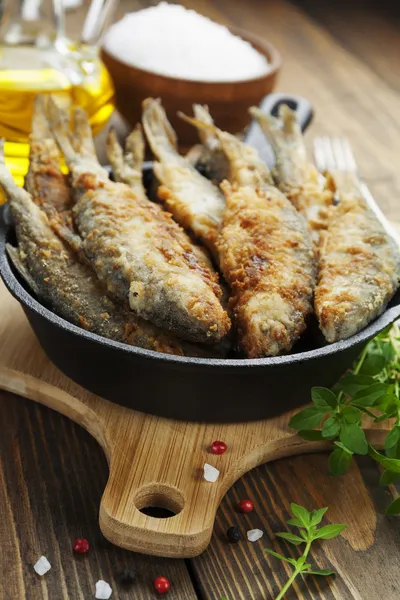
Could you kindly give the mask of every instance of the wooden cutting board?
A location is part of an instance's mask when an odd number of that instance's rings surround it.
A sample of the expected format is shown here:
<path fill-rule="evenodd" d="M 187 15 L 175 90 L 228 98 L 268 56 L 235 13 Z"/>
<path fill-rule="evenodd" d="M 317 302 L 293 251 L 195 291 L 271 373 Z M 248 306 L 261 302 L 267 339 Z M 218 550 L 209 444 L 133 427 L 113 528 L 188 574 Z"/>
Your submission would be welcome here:
<path fill-rule="evenodd" d="M 110 475 L 100 504 L 99 519 L 102 532 L 114 544 L 138 552 L 168 557 L 186 558 L 200 554 L 209 543 L 218 506 L 224 494 L 241 475 L 260 464 L 277 458 L 321 449 L 327 446 L 322 443 L 309 443 L 298 437 L 287 425 L 290 413 L 274 419 L 252 423 L 226 424 L 202 424 L 169 420 L 137 412 L 114 404 L 88 392 L 63 375 L 47 358 L 36 339 L 20 306 L 0 282 L 0 387 L 45 405 L 71 418 L 90 432 L 103 448 L 109 463 Z M 148 516 L 140 510 L 146 507 L 167 508 L 176 515 L 165 519 Z M 370 425 L 368 436 L 375 445 L 381 445 L 386 433 L 382 425 Z M 203 471 L 205 462 L 220 470 L 219 479 L 214 484 L 204 480 Z M 209 447 L 214 440 L 223 440 L 229 449 L 221 456 L 210 454 Z"/>

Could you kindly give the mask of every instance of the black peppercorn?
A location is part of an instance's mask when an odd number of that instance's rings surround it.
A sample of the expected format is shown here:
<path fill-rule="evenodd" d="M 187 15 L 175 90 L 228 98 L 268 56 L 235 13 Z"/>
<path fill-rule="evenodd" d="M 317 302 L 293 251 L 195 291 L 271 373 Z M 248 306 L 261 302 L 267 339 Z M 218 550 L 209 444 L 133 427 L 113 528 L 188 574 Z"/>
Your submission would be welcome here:
<path fill-rule="evenodd" d="M 230 542 L 235 543 L 239 542 L 242 538 L 242 534 L 240 530 L 237 526 L 231 526 L 227 531 L 227 536 Z"/>
<path fill-rule="evenodd" d="M 128 585 L 133 583 L 136 579 L 137 574 L 135 570 L 126 568 L 120 574 L 119 578 L 121 583 L 125 585 Z"/>

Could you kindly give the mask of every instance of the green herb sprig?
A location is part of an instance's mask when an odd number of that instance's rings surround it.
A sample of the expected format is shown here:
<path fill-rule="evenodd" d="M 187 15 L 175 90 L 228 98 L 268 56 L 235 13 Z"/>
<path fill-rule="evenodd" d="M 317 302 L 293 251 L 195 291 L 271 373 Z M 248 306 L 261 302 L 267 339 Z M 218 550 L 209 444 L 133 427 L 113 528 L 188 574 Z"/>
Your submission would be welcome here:
<path fill-rule="evenodd" d="M 384 468 L 380 482 L 385 487 L 400 478 L 400 327 L 396 324 L 382 332 L 367 345 L 351 369 L 331 390 L 320 387 L 311 388 L 311 397 L 313 404 L 294 415 L 288 425 L 299 431 L 299 435 L 310 441 L 328 440 L 333 442 L 334 448 L 329 458 L 330 472 L 334 475 L 340 475 L 346 472 L 350 465 L 354 455 L 369 455 Z M 362 422 L 365 414 L 377 423 L 393 418 L 393 424 L 385 440 L 385 455 L 381 454 L 367 442 Z M 387 509 L 388 514 L 400 514 L 400 496 Z"/>
<path fill-rule="evenodd" d="M 305 508 L 294 503 L 291 503 L 290 507 L 293 518 L 287 521 L 288 525 L 296 527 L 299 531 L 299 535 L 286 532 L 276 533 L 277 536 L 296 546 L 303 544 L 305 545 L 302 555 L 296 559 L 284 556 L 270 549 L 264 550 L 280 560 L 289 564 L 293 567 L 293 572 L 275 600 L 281 600 L 298 576 L 313 575 L 325 576 L 334 575 L 334 571 L 314 569 L 307 561 L 311 546 L 314 541 L 323 539 L 327 540 L 336 537 L 346 528 L 346 524 L 334 524 L 317 527 L 321 521 L 328 508 L 323 508 L 308 512 Z"/>

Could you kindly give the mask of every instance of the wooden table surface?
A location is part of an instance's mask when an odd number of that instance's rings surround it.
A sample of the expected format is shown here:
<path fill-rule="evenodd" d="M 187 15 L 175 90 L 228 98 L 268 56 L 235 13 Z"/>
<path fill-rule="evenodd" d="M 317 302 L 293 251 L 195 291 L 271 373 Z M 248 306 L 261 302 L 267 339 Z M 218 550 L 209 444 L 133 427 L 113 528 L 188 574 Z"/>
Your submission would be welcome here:
<path fill-rule="evenodd" d="M 274 598 L 289 573 L 276 559 L 262 552 L 266 546 L 287 554 L 294 549 L 273 537 L 287 518 L 291 500 L 310 508 L 330 506 L 330 521 L 348 523 L 348 530 L 339 538 L 315 547 L 310 558 L 321 568 L 333 568 L 338 574 L 337 578 L 300 580 L 288 594 L 288 599 L 399 600 L 400 520 L 383 516 L 390 494 L 378 486 L 379 469 L 367 459 L 358 462 L 345 476 L 335 479 L 328 475 L 326 455 L 319 454 L 280 460 L 258 468 L 241 479 L 230 491 L 221 504 L 211 545 L 203 555 L 190 561 L 161 559 L 131 553 L 111 545 L 102 537 L 97 524 L 99 500 L 107 478 L 107 462 L 95 441 L 82 429 L 56 413 L 21 398 L 0 392 L 0 600 L 81 600 L 94 597 L 94 583 L 101 578 L 113 585 L 113 598 L 145 600 L 158 597 L 151 584 L 155 576 L 166 575 L 172 583 L 169 600 L 261 600 Z M 183 3 L 221 22 L 236 24 L 274 41 L 286 60 L 278 88 L 309 97 L 317 114 L 307 140 L 318 134 L 346 135 L 351 139 L 363 175 L 388 216 L 400 222 L 400 80 L 398 64 L 400 15 L 388 0 L 379 3 L 365 0 L 339 3 L 317 0 L 299 0 L 296 4 L 281 0 L 187 0 Z M 224 537 L 228 527 L 237 523 L 243 530 L 259 527 L 265 532 L 261 542 L 229 545 Z M 53 569 L 43 578 L 38 578 L 31 567 L 42 553 L 50 559 Z M 83 557 L 72 556 L 72 543 L 77 536 L 89 538 L 92 550 Z M 120 586 L 117 575 L 125 568 L 135 568 L 139 576 L 131 588 Z M 249 497 L 255 502 L 255 512 L 245 516 L 234 512 L 237 501 Z M 125 0 L 120 3 L 120 11 L 147 5 L 147 1 Z"/>

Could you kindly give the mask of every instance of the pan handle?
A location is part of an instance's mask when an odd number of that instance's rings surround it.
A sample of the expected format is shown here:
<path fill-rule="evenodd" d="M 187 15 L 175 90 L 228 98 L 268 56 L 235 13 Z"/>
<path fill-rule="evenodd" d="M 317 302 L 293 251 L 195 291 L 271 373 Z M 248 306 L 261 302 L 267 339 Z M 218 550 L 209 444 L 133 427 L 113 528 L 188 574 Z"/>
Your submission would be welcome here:
<path fill-rule="evenodd" d="M 279 107 L 283 104 L 287 105 L 296 112 L 298 122 L 303 132 L 307 129 L 311 122 L 313 117 L 313 110 L 311 104 L 306 98 L 292 94 L 284 93 L 273 93 L 266 96 L 260 103 L 259 108 L 267 114 L 274 116 L 278 116 Z M 253 119 L 245 135 L 245 142 L 257 149 L 261 157 L 271 169 L 273 167 L 275 160 L 274 154 L 271 146 L 266 138 L 257 122 Z"/>

